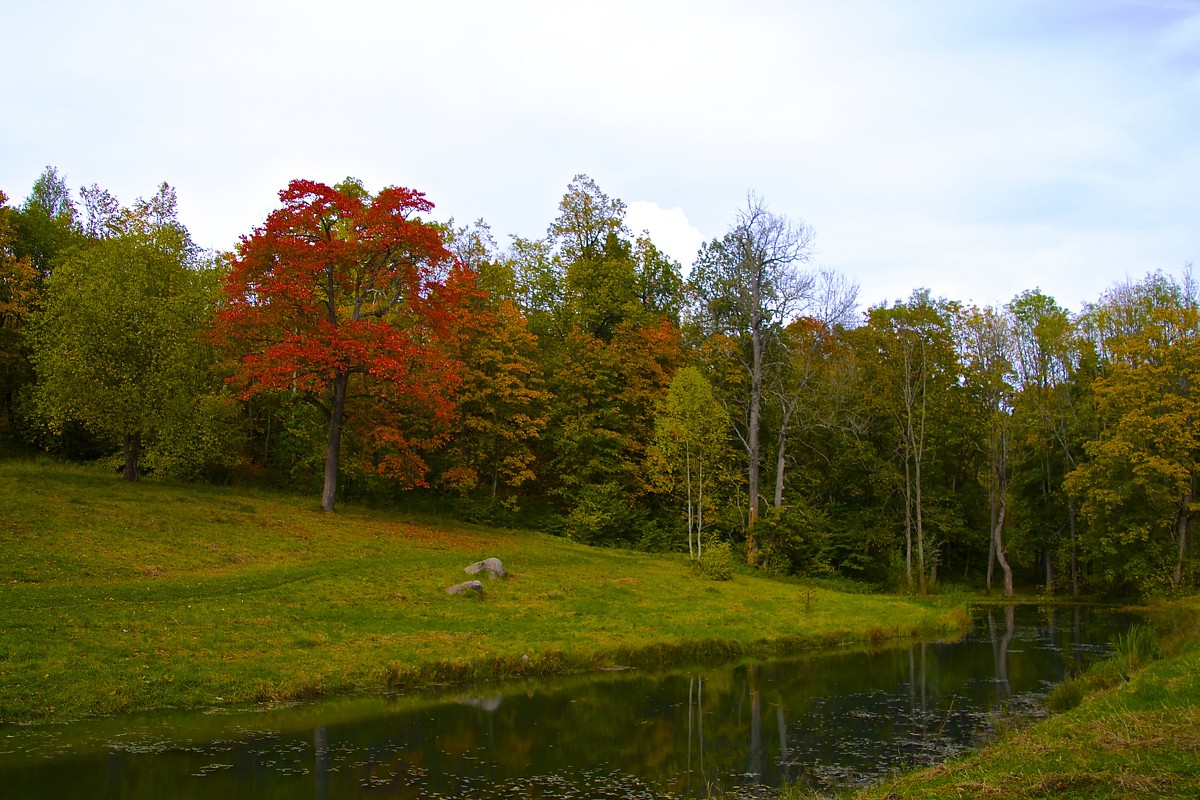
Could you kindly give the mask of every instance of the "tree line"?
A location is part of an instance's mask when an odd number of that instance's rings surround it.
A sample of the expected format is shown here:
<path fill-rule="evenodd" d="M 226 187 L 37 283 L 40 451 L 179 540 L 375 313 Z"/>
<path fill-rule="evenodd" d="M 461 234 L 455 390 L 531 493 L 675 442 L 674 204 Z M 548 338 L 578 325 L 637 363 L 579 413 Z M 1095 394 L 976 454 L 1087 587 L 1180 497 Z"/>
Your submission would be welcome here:
<path fill-rule="evenodd" d="M 710 543 L 732 543 L 749 564 L 783 573 L 840 576 L 922 592 L 939 583 L 1036 584 L 1048 592 L 1141 595 L 1194 588 L 1198 399 L 1192 389 L 1200 366 L 1200 299 L 1188 268 L 1181 280 L 1160 272 L 1118 283 L 1074 313 L 1034 288 L 999 307 L 977 307 L 916 290 L 906 299 L 859 310 L 856 285 L 810 263 L 815 232 L 750 194 L 724 235 L 702 246 L 688 271 L 626 225 L 624 204 L 582 174 L 570 183 L 544 235 L 499 245 L 486 223 L 437 222 L 426 195 L 413 189 L 295 181 L 279 193 L 280 205 L 229 253 L 206 252 L 192 242 L 169 185 L 127 207 L 95 184 L 74 195 L 56 170 L 48 167 L 19 206 L 0 193 L 0 386 L 6 440 L 74 460 L 109 460 L 131 481 L 148 472 L 198 481 L 279 485 L 319 494 L 324 511 L 346 498 L 439 506 L 474 521 L 534 526 L 588 543 L 687 552 L 699 560 Z"/>

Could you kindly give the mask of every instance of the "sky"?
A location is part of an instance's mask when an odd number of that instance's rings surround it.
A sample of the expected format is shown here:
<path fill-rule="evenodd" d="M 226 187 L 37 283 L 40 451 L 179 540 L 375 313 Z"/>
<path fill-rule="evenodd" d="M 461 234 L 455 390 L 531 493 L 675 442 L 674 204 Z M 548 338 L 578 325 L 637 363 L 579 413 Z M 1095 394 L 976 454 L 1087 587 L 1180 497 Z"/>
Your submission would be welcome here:
<path fill-rule="evenodd" d="M 543 236 L 572 177 L 584 173 L 628 206 L 627 222 L 688 268 L 701 242 L 723 235 L 752 191 L 776 213 L 811 225 L 817 233 L 811 267 L 837 271 L 858 284 L 861 308 L 908 297 L 916 287 L 958 301 L 1000 306 L 1025 290 L 1039 289 L 1074 311 L 1115 283 L 1159 270 L 1176 275 L 1200 255 L 1200 0 L 818 0 L 392 1 L 135 0 L 0 0 L 0 189 L 19 205 L 44 167 L 53 164 L 73 189 L 97 183 L 128 205 L 166 181 L 178 191 L 181 219 L 201 246 L 229 250 L 278 204 L 277 192 L 296 177 L 333 183 L 354 175 L 372 190 L 395 184 L 425 191 L 439 220 L 487 221 L 499 243 Z"/>

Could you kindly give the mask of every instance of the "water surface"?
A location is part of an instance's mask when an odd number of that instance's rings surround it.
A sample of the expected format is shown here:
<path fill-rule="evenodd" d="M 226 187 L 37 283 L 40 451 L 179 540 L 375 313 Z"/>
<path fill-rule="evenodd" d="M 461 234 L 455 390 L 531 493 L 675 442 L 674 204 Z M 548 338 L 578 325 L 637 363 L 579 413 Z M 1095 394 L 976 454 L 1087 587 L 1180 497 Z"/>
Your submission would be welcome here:
<path fill-rule="evenodd" d="M 17 798 L 295 798 L 704 797 L 717 789 L 750 795 L 795 780 L 823 788 L 869 783 L 907 766 L 934 763 L 985 742 L 998 727 L 1043 714 L 1042 698 L 1052 685 L 1103 653 L 1132 618 L 1094 609 L 1009 607 L 976 610 L 970 634 L 955 643 L 919 642 L 867 652 L 814 653 L 794 658 L 669 671 L 630 670 L 467 690 L 448 695 L 363 699 L 260 709 L 175 713 L 64 726 L 0 727 L 0 795 Z"/>

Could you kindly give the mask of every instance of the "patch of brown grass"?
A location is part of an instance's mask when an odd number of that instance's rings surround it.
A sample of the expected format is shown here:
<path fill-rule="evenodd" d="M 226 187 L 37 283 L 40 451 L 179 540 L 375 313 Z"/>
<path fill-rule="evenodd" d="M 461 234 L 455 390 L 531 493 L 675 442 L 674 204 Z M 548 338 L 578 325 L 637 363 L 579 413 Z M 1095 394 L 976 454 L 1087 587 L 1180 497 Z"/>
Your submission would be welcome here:
<path fill-rule="evenodd" d="M 1175 783 L 1174 779 L 1165 776 L 1122 773 L 1117 779 L 1117 783 L 1123 789 L 1139 795 L 1149 792 L 1161 792 L 1169 788 Z"/>
<path fill-rule="evenodd" d="M 1067 772 L 1045 776 L 1035 784 L 1034 791 L 1038 794 L 1051 796 L 1068 792 L 1091 791 L 1099 786 L 1100 780 L 1096 775 Z"/>
<path fill-rule="evenodd" d="M 1011 796 L 1011 787 L 1000 786 L 979 782 L 968 782 L 946 787 L 951 791 L 956 791 L 955 797 L 1004 797 Z M 900 797 L 893 794 L 888 797 Z"/>
<path fill-rule="evenodd" d="M 1200 751 L 1200 709 L 1192 707 L 1168 711 L 1140 712 L 1123 714 L 1114 718 L 1112 722 L 1095 736 L 1096 746 L 1111 752 L 1168 747 L 1189 752 Z"/>

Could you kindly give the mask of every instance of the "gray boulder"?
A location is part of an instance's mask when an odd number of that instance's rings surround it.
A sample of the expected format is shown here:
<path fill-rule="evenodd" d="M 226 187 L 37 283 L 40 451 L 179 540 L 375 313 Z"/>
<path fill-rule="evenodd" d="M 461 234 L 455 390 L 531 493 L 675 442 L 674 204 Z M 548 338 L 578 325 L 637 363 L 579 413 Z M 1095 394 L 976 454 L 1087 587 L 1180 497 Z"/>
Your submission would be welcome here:
<path fill-rule="evenodd" d="M 487 572 L 489 579 L 502 578 L 507 578 L 507 573 L 500 559 L 491 557 L 464 568 L 464 571 L 469 574 L 475 575 L 483 572 Z"/>
<path fill-rule="evenodd" d="M 447 588 L 447 593 L 453 595 L 461 595 L 473 592 L 481 596 L 483 593 L 483 588 L 480 580 L 472 580 Z"/>

